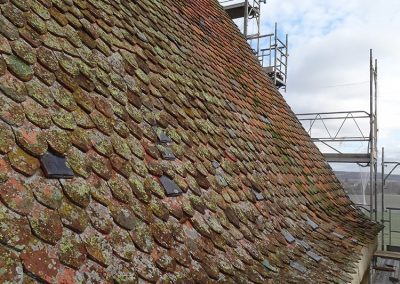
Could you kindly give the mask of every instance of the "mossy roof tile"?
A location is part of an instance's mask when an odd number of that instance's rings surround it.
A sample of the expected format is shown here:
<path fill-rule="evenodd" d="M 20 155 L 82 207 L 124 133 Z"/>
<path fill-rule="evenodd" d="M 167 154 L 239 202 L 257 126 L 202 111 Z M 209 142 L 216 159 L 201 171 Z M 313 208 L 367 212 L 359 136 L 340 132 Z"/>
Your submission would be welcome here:
<path fill-rule="evenodd" d="M 32 208 L 32 212 L 28 218 L 30 223 L 31 229 L 33 234 L 43 241 L 52 245 L 54 245 L 61 239 L 63 227 L 60 218 L 59 214 L 55 211 L 41 205 L 37 204 L 36 203 L 35 208 Z"/>
<path fill-rule="evenodd" d="M 361 246 L 371 242 L 380 228 L 355 211 L 336 178 L 287 105 L 263 72 L 243 37 L 215 0 L 184 1 L 156 1 L 60 0 L 0 1 L 0 142 L 0 244 L 1 256 L 10 256 L 2 279 L 17 282 L 21 279 L 69 283 L 84 278 L 88 282 L 136 283 L 142 281 L 188 283 L 196 279 L 200 284 L 221 281 L 236 283 L 247 282 L 260 283 L 271 282 L 348 281 Z M 73 180 L 46 180 L 38 162 L 47 149 L 63 157 L 74 173 Z M 160 178 L 169 180 L 182 190 L 181 196 L 167 197 Z M 292 239 L 305 241 L 323 259 L 317 263 L 305 253 L 304 247 L 291 243 Z M 292 263 L 299 263 L 307 269 L 305 273 L 300 272 Z M 256 200 L 254 193 L 262 194 L 264 200 Z M 20 275 L 14 272 L 23 266 Z M 336 231 L 343 239 L 333 236 Z"/>

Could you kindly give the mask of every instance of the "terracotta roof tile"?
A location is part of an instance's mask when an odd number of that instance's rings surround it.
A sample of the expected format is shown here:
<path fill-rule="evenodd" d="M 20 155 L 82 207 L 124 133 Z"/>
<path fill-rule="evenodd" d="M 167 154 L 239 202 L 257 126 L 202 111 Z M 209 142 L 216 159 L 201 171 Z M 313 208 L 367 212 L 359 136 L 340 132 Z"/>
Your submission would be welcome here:
<path fill-rule="evenodd" d="M 0 242 L 15 250 L 19 251 L 23 250 L 28 243 L 31 237 L 31 233 L 28 220 L 25 218 L 7 208 L 3 204 L 0 207 L 0 221 L 2 222 L 3 226 L 0 227 Z"/>
<path fill-rule="evenodd" d="M 66 199 L 64 199 L 61 205 L 58 209 L 58 213 L 64 226 L 65 226 L 76 232 L 81 233 L 86 229 L 89 224 L 89 219 L 87 213 L 81 208 Z"/>
<path fill-rule="evenodd" d="M 106 267 L 111 264 L 112 249 L 108 240 L 103 235 L 98 233 L 97 231 L 92 228 L 88 228 L 82 236 L 83 241 L 89 258 L 101 265 L 101 266 Z"/>
<path fill-rule="evenodd" d="M 38 177 L 25 184 L 33 194 L 37 201 L 51 209 L 57 209 L 60 207 L 63 197 L 61 186 L 58 181 L 54 180 L 47 180 L 42 177 Z"/>
<path fill-rule="evenodd" d="M 8 153 L 8 157 L 10 161 L 11 166 L 17 171 L 27 176 L 31 176 L 39 169 L 40 165 L 39 161 L 35 158 L 22 150 L 22 149 L 17 146 L 12 150 L 12 151 Z"/>
<path fill-rule="evenodd" d="M 67 229 L 64 229 L 63 236 L 58 245 L 58 250 L 57 255 L 61 263 L 66 265 L 74 269 L 79 269 L 86 259 L 87 254 L 86 249 L 82 241 L 78 235 L 72 232 Z"/>
<path fill-rule="evenodd" d="M 0 0 L 0 184 L 0 234 L 0 255 L 7 257 L 5 273 L 0 276 L 0 281 L 23 281 L 66 282 L 136 283 L 142 281 L 184 283 L 244 282 L 265 283 L 318 280 L 318 283 L 348 281 L 361 246 L 372 241 L 379 228 L 355 211 L 333 174 L 289 108 L 263 73 L 242 36 L 215 1 L 186 2 L 122 1 Z M 71 180 L 46 179 L 38 161 L 48 150 L 64 158 L 75 175 Z M 177 189 L 178 193 L 170 194 L 169 189 Z"/>
<path fill-rule="evenodd" d="M 2 34 L 8 39 L 12 41 L 13 40 L 15 40 L 19 38 L 18 31 L 17 27 L 15 26 L 2 15 L 0 15 L 0 26 L 1 26 L 0 30 L 0 34 Z"/>
<path fill-rule="evenodd" d="M 36 240 L 32 240 L 28 247 L 21 253 L 20 258 L 25 269 L 34 276 L 41 280 L 48 282 L 55 282 L 57 275 L 59 271 L 60 264 L 55 252 L 55 249 L 52 247 L 42 243 Z M 42 261 L 37 261 L 39 259 Z"/>
<path fill-rule="evenodd" d="M 33 234 L 45 242 L 54 245 L 61 239 L 62 235 L 62 224 L 59 215 L 54 211 L 40 205 L 36 205 L 32 208 L 32 212 L 29 217 L 29 220 L 32 231 Z"/>

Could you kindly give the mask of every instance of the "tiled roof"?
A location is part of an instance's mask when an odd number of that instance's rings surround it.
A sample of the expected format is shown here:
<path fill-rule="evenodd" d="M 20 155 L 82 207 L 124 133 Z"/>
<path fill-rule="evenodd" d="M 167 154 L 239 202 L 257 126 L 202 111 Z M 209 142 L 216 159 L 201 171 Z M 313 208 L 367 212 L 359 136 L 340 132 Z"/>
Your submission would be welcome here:
<path fill-rule="evenodd" d="M 302 283 L 349 282 L 362 247 L 374 239 L 379 228 L 356 210 L 320 153 L 310 140 L 291 110 L 266 76 L 240 33 L 215 0 L 192 0 L 0 0 L 0 281 L 32 283 L 36 281 L 68 283 L 134 283 L 142 281 L 165 283 L 280 283 L 298 282 Z M 64 156 L 73 173 L 65 165 Z"/>

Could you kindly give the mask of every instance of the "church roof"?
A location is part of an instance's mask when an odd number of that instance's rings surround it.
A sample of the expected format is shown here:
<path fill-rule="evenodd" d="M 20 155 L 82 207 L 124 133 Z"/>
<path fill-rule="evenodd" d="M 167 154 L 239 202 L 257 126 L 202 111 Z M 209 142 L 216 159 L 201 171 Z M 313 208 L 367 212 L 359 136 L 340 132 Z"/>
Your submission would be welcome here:
<path fill-rule="evenodd" d="M 281 95 L 264 73 L 242 35 L 216 1 L 208 0 L 130 0 L 0 0 L 0 282 L 114 283 L 250 283 L 302 283 L 349 282 L 363 247 L 373 241 L 379 229 L 355 208 L 330 168 Z"/>

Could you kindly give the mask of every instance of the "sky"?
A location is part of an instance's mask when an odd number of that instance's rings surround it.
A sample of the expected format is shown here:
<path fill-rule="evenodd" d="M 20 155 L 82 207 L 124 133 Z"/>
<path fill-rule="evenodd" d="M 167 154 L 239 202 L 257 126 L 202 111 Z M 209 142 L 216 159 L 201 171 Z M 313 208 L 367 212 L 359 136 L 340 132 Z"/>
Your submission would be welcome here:
<path fill-rule="evenodd" d="M 385 156 L 387 161 L 400 161 L 400 35 L 400 0 L 373 1 L 369 0 L 336 0 L 332 1 L 320 0 L 267 0 L 267 4 L 262 4 L 261 23 L 261 33 L 272 33 L 274 22 L 278 23 L 278 32 L 283 40 L 285 32 L 289 34 L 289 64 L 287 90 L 283 95 L 295 113 L 361 110 L 369 111 L 369 50 L 373 48 L 373 55 L 378 61 L 378 150 L 385 146 Z M 367 144 L 356 143 L 335 145 L 342 151 L 348 150 L 362 152 L 366 151 Z M 358 167 L 335 163 L 332 168 L 340 170 L 358 170 Z M 344 126 L 344 133 L 351 133 L 355 128 L 350 120 Z M 359 120 L 362 129 L 368 136 L 368 121 Z M 314 126 L 317 132 L 323 124 Z M 249 30 L 255 27 L 251 22 Z"/>

